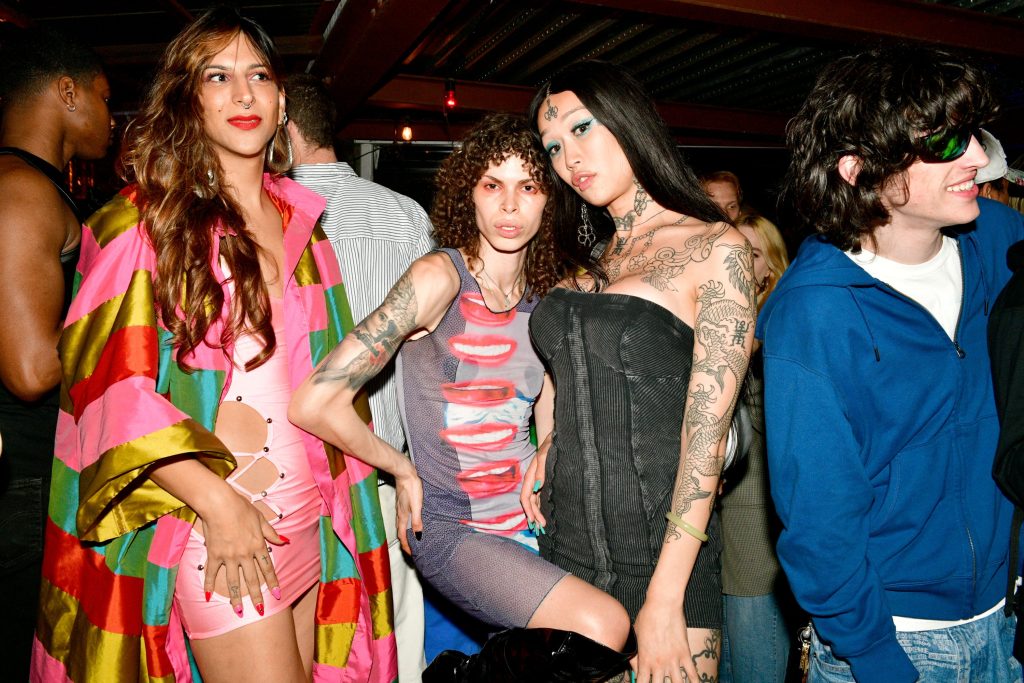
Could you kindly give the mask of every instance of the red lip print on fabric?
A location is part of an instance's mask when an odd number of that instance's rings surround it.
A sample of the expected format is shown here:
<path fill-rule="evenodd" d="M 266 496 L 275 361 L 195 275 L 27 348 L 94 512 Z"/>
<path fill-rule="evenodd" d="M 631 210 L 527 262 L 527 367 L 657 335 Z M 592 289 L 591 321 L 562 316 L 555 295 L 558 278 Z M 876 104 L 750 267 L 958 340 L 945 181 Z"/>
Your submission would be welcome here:
<path fill-rule="evenodd" d="M 449 349 L 453 355 L 463 361 L 485 367 L 493 367 L 502 365 L 511 358 L 517 347 L 517 343 L 514 338 L 502 335 L 461 334 L 450 338 L 448 343 Z"/>
<path fill-rule="evenodd" d="M 521 510 L 489 518 L 470 520 L 461 520 L 461 523 L 484 532 L 502 535 L 511 536 L 517 532 L 525 530 L 527 527 L 526 515 Z"/>
<path fill-rule="evenodd" d="M 508 424 L 493 422 L 490 423 L 454 425 L 441 431 L 440 437 L 457 449 L 463 449 L 483 451 L 497 451 L 502 449 L 513 441 L 517 431 L 517 426 Z"/>
<path fill-rule="evenodd" d="M 446 402 L 463 405 L 489 407 L 502 404 L 515 397 L 515 385 L 513 381 L 497 378 L 485 378 L 479 379 L 441 384 L 442 394 Z"/>
<path fill-rule="evenodd" d="M 497 461 L 485 463 L 463 471 L 456 475 L 456 479 L 464 492 L 472 499 L 484 498 L 505 493 L 510 493 L 518 489 L 522 477 L 520 463 L 517 459 L 506 459 Z"/>
<path fill-rule="evenodd" d="M 459 302 L 460 312 L 467 321 L 483 326 L 497 327 L 507 325 L 517 316 L 515 308 L 502 312 L 494 312 L 488 309 L 480 293 L 468 292 L 462 295 Z"/>

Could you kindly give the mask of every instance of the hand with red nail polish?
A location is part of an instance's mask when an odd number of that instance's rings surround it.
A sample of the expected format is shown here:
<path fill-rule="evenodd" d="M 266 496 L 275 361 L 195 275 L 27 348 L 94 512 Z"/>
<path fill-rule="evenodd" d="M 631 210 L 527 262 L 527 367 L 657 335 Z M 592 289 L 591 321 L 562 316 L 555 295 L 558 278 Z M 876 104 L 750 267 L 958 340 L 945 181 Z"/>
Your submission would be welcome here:
<path fill-rule="evenodd" d="M 207 552 L 205 567 L 204 593 L 209 596 L 218 584 L 219 590 L 227 593 L 231 605 L 238 616 L 242 615 L 242 600 L 246 592 L 260 611 L 263 607 L 262 582 L 271 593 L 276 589 L 280 595 L 279 583 L 267 544 L 282 545 L 288 540 L 280 537 L 255 506 L 225 483 L 223 492 L 219 491 L 210 496 L 209 504 L 197 511 L 201 519 Z M 226 584 L 218 583 L 221 574 Z"/>

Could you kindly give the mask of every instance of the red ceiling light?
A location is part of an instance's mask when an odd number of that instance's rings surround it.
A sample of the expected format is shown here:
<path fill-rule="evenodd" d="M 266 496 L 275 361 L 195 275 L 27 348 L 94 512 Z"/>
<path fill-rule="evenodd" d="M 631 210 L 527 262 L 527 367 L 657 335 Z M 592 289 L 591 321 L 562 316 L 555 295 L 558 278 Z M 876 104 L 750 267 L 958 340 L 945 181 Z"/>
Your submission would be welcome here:
<path fill-rule="evenodd" d="M 447 79 L 445 82 L 445 88 L 444 107 L 446 111 L 452 111 L 457 105 L 456 93 L 455 88 L 455 83 L 453 79 Z"/>

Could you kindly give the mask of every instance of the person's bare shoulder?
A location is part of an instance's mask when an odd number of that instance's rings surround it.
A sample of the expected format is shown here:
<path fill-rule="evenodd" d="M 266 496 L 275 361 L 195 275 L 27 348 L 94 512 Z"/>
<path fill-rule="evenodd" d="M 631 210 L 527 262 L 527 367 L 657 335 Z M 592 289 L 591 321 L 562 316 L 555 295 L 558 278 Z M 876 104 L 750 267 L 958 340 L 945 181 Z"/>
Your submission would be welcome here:
<path fill-rule="evenodd" d="M 69 232 L 74 231 L 77 221 L 60 194 L 48 178 L 37 170 L 27 166 L 20 159 L 0 157 L 0 234 L 0 250 L 28 248 L 39 254 L 52 253 L 56 259 L 69 241 Z"/>
<path fill-rule="evenodd" d="M 60 381 L 60 367 L 56 349 L 60 331 L 65 288 L 60 252 L 79 240 L 80 225 L 48 178 L 17 160 L 0 157 L 4 160 L 0 165 L 0 299 L 4 304 L 0 309 L 0 379 L 8 389 L 24 400 L 35 400 Z"/>

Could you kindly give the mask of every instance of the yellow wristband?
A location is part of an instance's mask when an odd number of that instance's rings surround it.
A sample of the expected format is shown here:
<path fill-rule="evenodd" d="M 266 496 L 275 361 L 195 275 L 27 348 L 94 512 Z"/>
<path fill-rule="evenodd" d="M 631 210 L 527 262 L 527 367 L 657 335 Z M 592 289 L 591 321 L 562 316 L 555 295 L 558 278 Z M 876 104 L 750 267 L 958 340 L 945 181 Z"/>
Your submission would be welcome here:
<path fill-rule="evenodd" d="M 708 541 L 708 535 L 685 521 L 677 514 L 672 511 L 668 511 L 665 515 L 666 519 L 680 529 L 702 542 Z"/>

